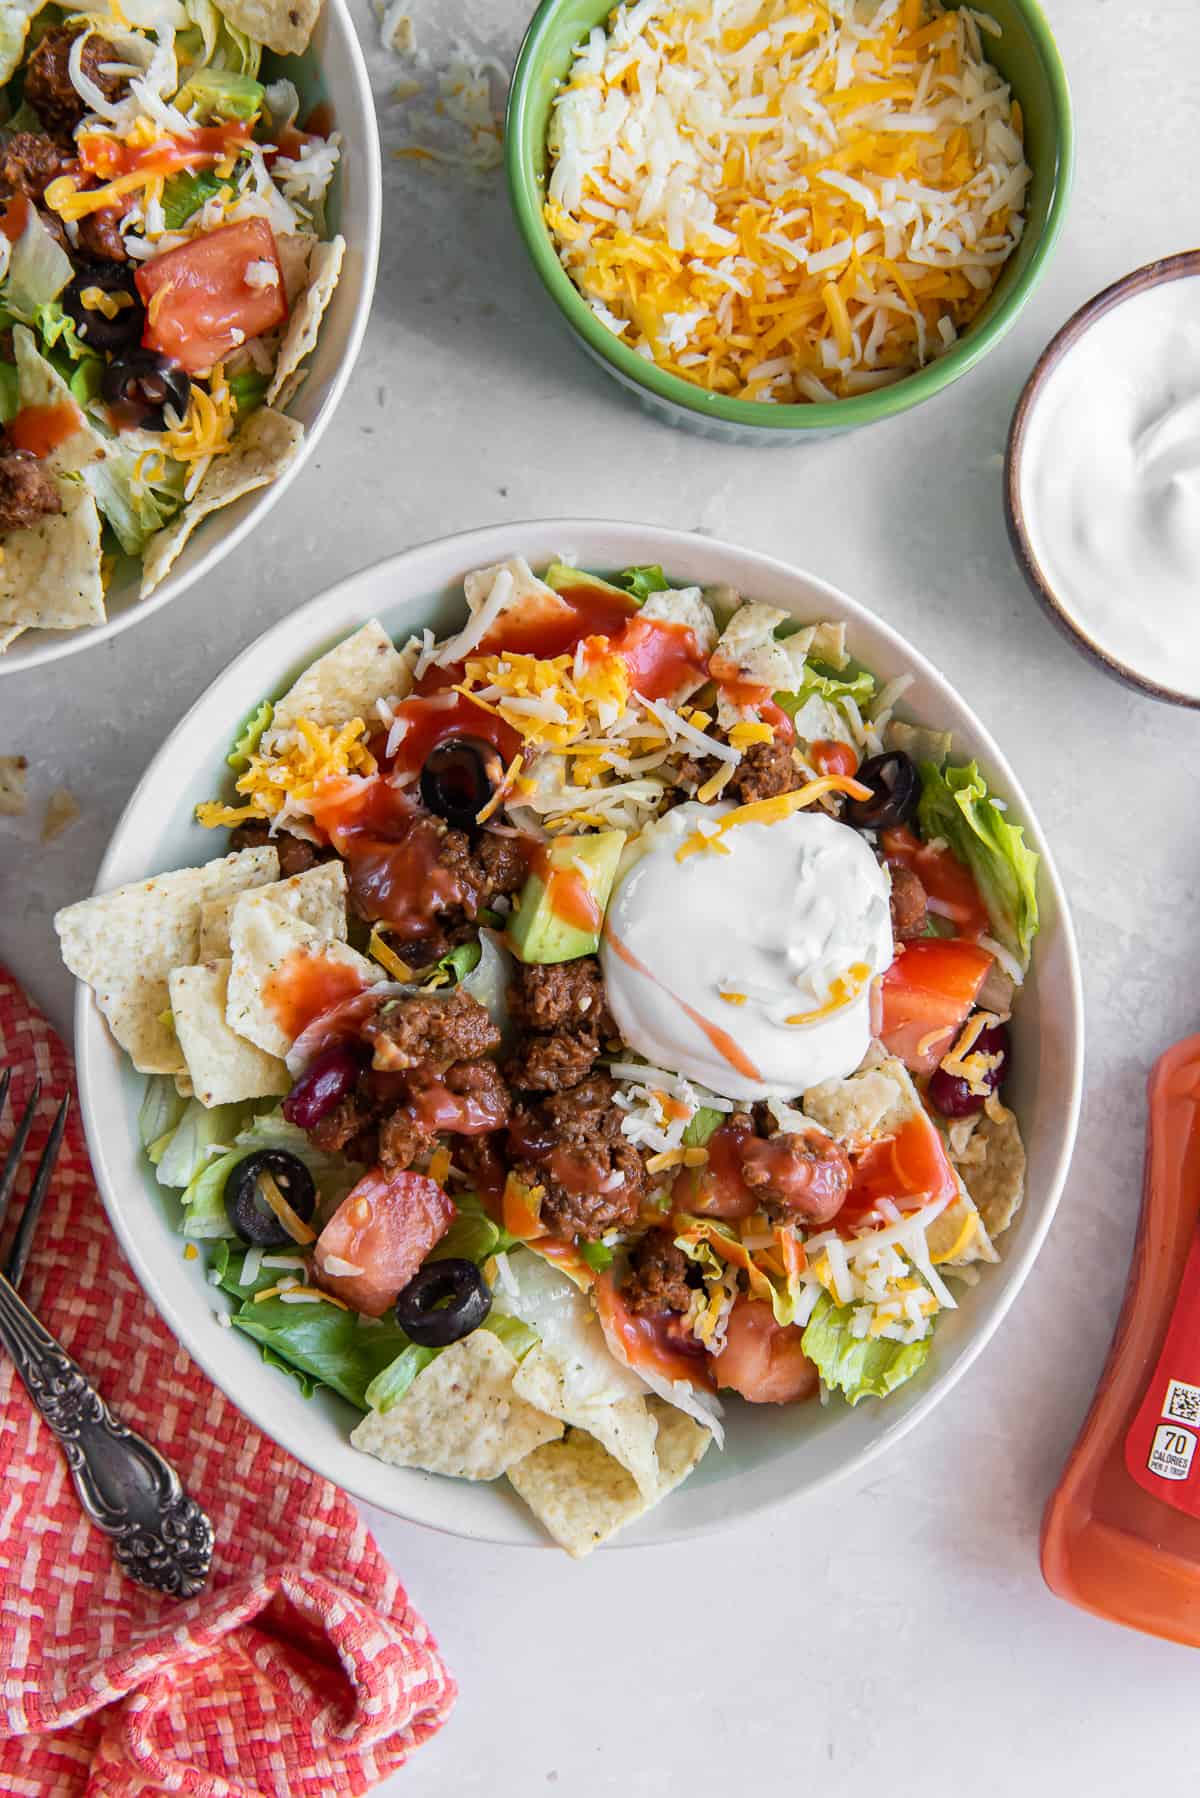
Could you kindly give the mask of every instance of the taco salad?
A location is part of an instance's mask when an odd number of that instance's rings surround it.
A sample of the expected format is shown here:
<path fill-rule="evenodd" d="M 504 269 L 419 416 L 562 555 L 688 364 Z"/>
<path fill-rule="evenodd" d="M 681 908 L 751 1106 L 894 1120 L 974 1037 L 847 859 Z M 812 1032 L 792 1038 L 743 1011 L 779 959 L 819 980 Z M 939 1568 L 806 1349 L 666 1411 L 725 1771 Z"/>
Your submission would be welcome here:
<path fill-rule="evenodd" d="M 321 6 L 313 0 L 99 0 L 80 10 L 39 0 L 4 0 L 0 22 L 0 651 L 29 626 L 69 630 L 103 622 L 109 588 L 139 582 L 143 598 L 163 580 L 204 517 L 281 475 L 298 454 L 304 427 L 288 415 L 342 265 L 346 244 L 328 228 L 327 210 L 342 146 L 323 104 L 302 114 L 301 91 L 311 91 L 305 52 Z"/>
<path fill-rule="evenodd" d="M 66 965 L 90 986 L 116 1040 L 147 1079 L 141 1143 L 177 1213 L 189 1261 L 205 1261 L 221 1326 L 245 1333 L 282 1372 L 348 1400 L 354 1446 L 399 1467 L 511 1484 L 558 1542 L 578 1556 L 645 1512 L 691 1472 L 739 1405 L 874 1404 L 925 1373 L 942 1319 L 997 1260 L 1024 1193 L 1020 1122 L 1005 1102 L 1009 1031 L 1038 930 L 1035 857 L 1006 807 L 946 733 L 903 717 L 904 678 L 881 685 L 835 618 L 805 623 L 729 588 L 679 587 L 656 565 L 601 576 L 559 563 L 536 573 L 517 555 L 465 577 L 466 623 L 446 640 L 427 629 L 398 644 L 372 619 L 253 713 L 228 756 L 227 786 L 196 812 L 215 840 L 211 859 L 68 907 L 56 920 Z"/>

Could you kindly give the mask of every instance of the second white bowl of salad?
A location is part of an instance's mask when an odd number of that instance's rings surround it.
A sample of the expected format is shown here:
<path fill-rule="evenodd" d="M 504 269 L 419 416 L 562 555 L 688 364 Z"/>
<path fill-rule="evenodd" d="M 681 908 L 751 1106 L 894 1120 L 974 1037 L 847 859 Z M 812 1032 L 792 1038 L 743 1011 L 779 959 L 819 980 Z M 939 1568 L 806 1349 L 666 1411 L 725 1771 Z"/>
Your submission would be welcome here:
<path fill-rule="evenodd" d="M 1081 1072 L 1081 998 L 1072 927 L 1047 848 L 1009 767 L 964 703 L 919 655 L 847 596 L 785 565 L 707 540 L 642 526 L 570 521 L 494 527 L 408 552 L 317 599 L 260 639 L 201 698 L 153 762 L 116 830 L 96 891 L 56 919 L 66 961 L 80 979 L 76 1044 L 86 1130 L 118 1241 L 178 1337 L 249 1416 L 295 1454 L 363 1499 L 414 1520 L 497 1541 L 555 1541 L 577 1556 L 607 1540 L 664 1540 L 806 1492 L 857 1466 L 918 1421 L 978 1354 L 1026 1276 L 1048 1227 L 1074 1142 Z"/>
<path fill-rule="evenodd" d="M 357 356 L 372 298 L 380 234 L 380 156 L 373 104 L 360 49 L 343 0 L 140 0 L 125 6 L 103 0 L 81 15 L 33 0 L 19 0 L 14 17 L 0 23 L 0 675 L 36 665 L 100 642 L 180 594 L 245 537 L 300 468 L 332 414 Z"/>

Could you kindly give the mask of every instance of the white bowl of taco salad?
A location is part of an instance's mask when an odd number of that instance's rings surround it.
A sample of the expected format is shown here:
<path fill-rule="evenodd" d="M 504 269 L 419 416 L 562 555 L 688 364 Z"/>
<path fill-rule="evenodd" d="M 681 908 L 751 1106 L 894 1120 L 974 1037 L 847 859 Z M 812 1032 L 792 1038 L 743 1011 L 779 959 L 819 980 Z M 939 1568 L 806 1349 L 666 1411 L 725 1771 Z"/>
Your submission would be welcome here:
<path fill-rule="evenodd" d="M 148 770 L 117 830 L 91 898 L 56 919 L 66 961 L 80 979 L 76 1037 L 84 1116 L 99 1182 L 120 1243 L 179 1338 L 246 1412 L 293 1452 L 361 1498 L 413 1520 L 496 1541 L 557 1541 L 577 1556 L 613 1536 L 636 1542 L 687 1534 L 809 1490 L 860 1465 L 922 1417 L 980 1351 L 1028 1272 L 1050 1222 L 1074 1138 L 1081 1071 L 1081 998 L 1071 921 L 1040 831 L 1003 756 L 946 681 L 862 606 L 810 576 L 727 545 L 644 526 L 575 521 L 492 528 L 414 550 L 348 581 L 266 634 L 195 704 Z"/>
<path fill-rule="evenodd" d="M 360 50 L 341 0 L 99 0 L 86 11 L 20 0 L 0 21 L 0 675 L 59 657 L 110 636 L 180 594 L 241 540 L 295 474 L 331 415 L 355 360 L 369 310 L 379 243 L 379 153 L 374 111 Z"/>

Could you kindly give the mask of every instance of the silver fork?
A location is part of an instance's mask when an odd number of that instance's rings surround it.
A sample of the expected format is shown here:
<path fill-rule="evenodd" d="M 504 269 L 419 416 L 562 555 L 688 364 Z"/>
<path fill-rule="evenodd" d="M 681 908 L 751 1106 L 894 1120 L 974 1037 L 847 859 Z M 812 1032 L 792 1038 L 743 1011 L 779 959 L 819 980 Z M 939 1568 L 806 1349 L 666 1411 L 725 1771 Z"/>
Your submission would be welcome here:
<path fill-rule="evenodd" d="M 184 1490 L 176 1471 L 150 1443 L 119 1421 L 77 1365 L 17 1294 L 61 1143 L 70 1105 L 69 1094 L 59 1105 L 0 1282 L 0 1341 L 12 1358 L 33 1403 L 61 1445 L 85 1513 L 113 1541 L 116 1558 L 130 1578 L 142 1585 L 180 1599 L 193 1596 L 206 1585 L 215 1541 L 210 1520 Z M 0 1228 L 4 1220 L 41 1092 L 37 1079 L 0 1173 Z M 4 1113 L 10 1080 L 8 1069 L 0 1072 L 0 1120 Z"/>

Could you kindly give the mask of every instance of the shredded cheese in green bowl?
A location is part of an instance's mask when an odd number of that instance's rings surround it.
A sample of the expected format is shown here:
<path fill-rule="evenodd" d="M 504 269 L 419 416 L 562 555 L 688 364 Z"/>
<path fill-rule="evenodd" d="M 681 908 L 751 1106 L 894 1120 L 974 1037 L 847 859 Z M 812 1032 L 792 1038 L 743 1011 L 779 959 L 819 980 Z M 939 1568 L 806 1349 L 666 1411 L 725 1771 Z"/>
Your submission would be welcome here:
<path fill-rule="evenodd" d="M 1008 328 L 1040 276 L 1064 214 L 1072 159 L 1069 95 L 1052 37 L 1034 0 L 988 0 L 987 10 L 922 0 L 629 0 L 610 12 L 593 0 L 544 0 L 523 44 L 512 83 L 506 138 L 509 180 L 517 222 L 543 282 L 588 351 L 655 410 L 715 434 L 760 442 L 848 428 L 906 409 L 964 374 Z"/>

